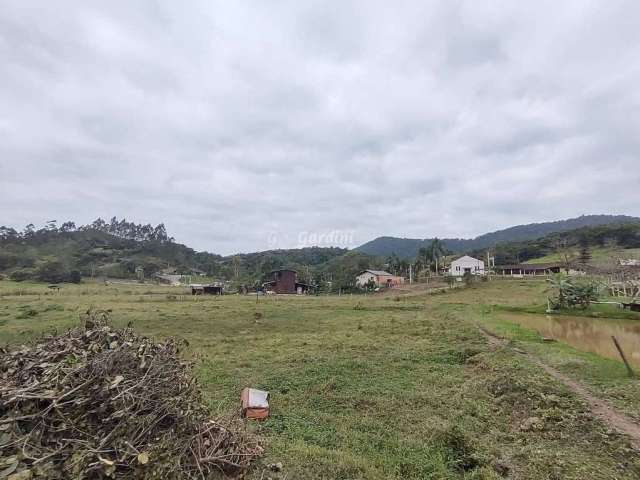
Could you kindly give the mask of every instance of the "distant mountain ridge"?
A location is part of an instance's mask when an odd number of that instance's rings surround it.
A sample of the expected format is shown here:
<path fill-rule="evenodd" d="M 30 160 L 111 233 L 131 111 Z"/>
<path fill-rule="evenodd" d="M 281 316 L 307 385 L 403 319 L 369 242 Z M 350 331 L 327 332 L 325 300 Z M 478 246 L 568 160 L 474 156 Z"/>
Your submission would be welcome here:
<path fill-rule="evenodd" d="M 624 215 L 584 215 L 579 217 L 557 221 L 520 225 L 484 234 L 472 239 L 461 239 L 457 238 L 441 239 L 446 248 L 456 253 L 462 253 L 492 247 L 500 243 L 533 240 L 549 234 L 563 232 L 584 227 L 614 224 L 636 223 L 640 222 L 640 217 L 635 217 Z M 354 250 L 370 255 L 387 256 L 394 254 L 402 258 L 414 258 L 420 247 L 426 246 L 431 242 L 432 238 L 420 239 L 415 239 L 381 236 L 360 246 Z"/>

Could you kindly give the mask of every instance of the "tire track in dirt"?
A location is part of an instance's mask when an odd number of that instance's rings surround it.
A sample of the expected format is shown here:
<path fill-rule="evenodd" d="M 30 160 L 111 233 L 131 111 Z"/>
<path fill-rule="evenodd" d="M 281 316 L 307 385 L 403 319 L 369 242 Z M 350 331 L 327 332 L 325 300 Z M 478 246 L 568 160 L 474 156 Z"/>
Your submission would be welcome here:
<path fill-rule="evenodd" d="M 509 346 L 507 339 L 501 337 L 481 326 L 477 324 L 477 327 L 487 339 L 489 344 L 493 346 L 504 346 L 525 357 L 541 368 L 549 375 L 566 386 L 571 391 L 585 402 L 593 416 L 620 433 L 627 435 L 630 439 L 632 446 L 636 449 L 640 449 L 640 425 L 631 418 L 618 410 L 607 401 L 593 394 L 581 383 L 560 372 L 556 369 L 545 363 L 540 359 L 534 355 L 523 350 Z"/>

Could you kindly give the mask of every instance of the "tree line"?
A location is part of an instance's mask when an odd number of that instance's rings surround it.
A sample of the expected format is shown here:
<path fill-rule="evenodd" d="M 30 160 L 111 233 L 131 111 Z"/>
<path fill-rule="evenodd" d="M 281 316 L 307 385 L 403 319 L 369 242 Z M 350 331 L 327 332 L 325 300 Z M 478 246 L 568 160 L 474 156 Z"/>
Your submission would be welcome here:
<path fill-rule="evenodd" d="M 445 256 L 452 254 L 445 246 L 443 242 L 436 237 L 426 246 L 420 247 L 414 260 L 402 258 L 394 253 L 386 258 L 386 267 L 392 274 L 408 277 L 411 268 L 414 277 L 417 278 L 421 275 L 429 275 L 433 272 L 436 273 L 440 271 L 443 265 Z"/>
<path fill-rule="evenodd" d="M 119 219 L 115 216 L 108 222 L 99 217 L 89 224 L 78 226 L 72 221 L 67 221 L 58 226 L 57 220 L 50 220 L 42 227 L 37 230 L 34 224 L 27 224 L 21 232 L 10 227 L 0 226 L 0 242 L 10 242 L 26 240 L 35 240 L 39 238 L 49 238 L 54 235 L 73 232 L 100 231 L 120 238 L 142 242 L 175 242 L 174 238 L 168 236 L 165 225 L 161 223 L 155 226 L 148 224 L 137 224 L 133 222 L 128 222 L 125 218 Z"/>
<path fill-rule="evenodd" d="M 504 243 L 496 245 L 492 250 L 496 265 L 515 264 L 552 254 L 557 254 L 566 264 L 576 260 L 574 252 L 578 252 L 581 262 L 586 263 L 590 260 L 590 248 L 597 247 L 640 248 L 640 223 L 604 225 L 592 227 L 584 227 L 566 232 L 554 233 L 538 239 L 525 241 Z M 476 256 L 484 254 L 483 250 L 478 250 L 470 254 Z"/>

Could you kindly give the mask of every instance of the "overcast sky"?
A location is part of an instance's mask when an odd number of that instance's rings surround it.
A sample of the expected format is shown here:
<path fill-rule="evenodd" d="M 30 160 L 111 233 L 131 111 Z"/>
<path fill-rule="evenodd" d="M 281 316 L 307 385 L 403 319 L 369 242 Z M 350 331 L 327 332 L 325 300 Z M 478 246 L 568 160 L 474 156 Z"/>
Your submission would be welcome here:
<path fill-rule="evenodd" d="M 138 222 L 165 223 L 170 234 L 191 247 L 223 254 L 320 243 L 356 246 L 380 235 L 415 237 L 469 237 L 508 226 L 595 213 L 640 215 L 640 1 L 523 2 L 327 1 L 256 2 L 232 1 L 0 1 L 0 224 L 17 227 L 49 220 L 85 222 L 114 215 Z"/>

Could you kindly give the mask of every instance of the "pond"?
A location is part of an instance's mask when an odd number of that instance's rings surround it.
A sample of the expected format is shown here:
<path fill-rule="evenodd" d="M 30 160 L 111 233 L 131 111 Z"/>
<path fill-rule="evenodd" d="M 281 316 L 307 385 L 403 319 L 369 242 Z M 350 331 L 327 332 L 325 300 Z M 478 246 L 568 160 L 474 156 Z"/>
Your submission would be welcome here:
<path fill-rule="evenodd" d="M 622 348 L 629 362 L 640 367 L 640 321 L 634 320 L 618 320 L 588 317 L 532 314 L 499 314 L 501 319 L 518 324 L 525 328 L 537 331 L 541 336 L 551 338 L 565 343 L 577 349 L 597 354 L 604 357 L 621 361 L 611 337 L 615 336 Z"/>

